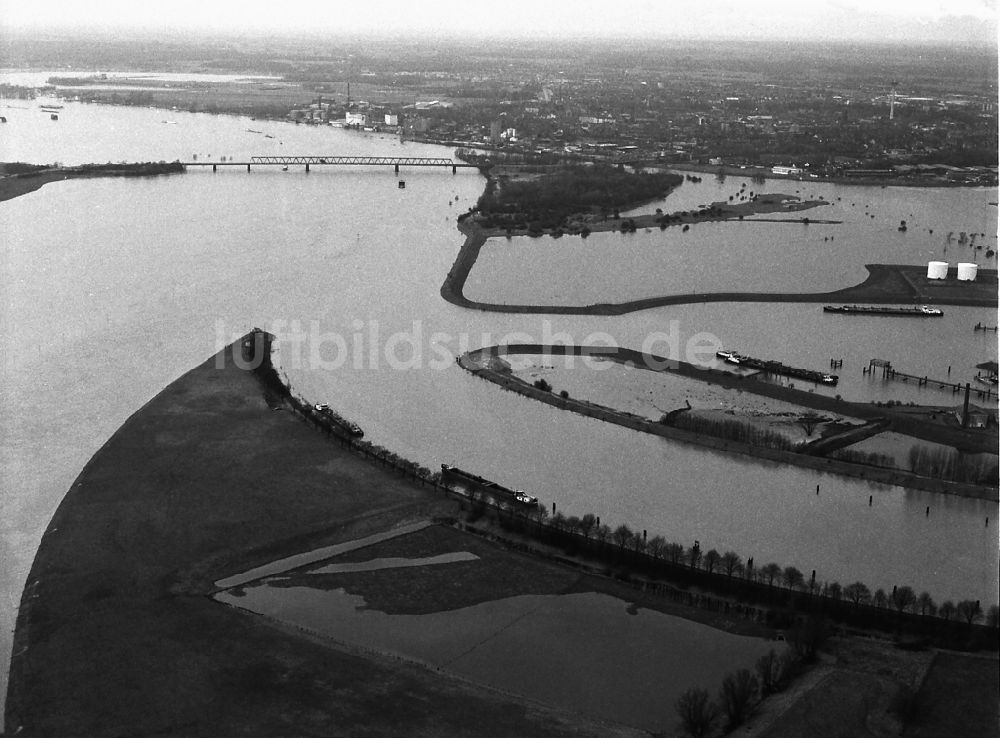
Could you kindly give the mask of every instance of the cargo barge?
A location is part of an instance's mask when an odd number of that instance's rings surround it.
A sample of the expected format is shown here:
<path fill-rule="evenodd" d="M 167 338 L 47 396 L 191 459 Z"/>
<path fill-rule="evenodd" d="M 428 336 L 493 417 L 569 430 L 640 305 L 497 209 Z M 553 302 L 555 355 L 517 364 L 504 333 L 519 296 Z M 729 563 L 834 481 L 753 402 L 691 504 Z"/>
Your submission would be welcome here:
<path fill-rule="evenodd" d="M 537 505 L 537 498 L 526 494 L 523 490 L 512 490 L 482 477 L 449 464 L 441 464 L 442 478 L 450 478 L 472 485 L 485 492 L 507 498 L 524 505 Z"/>
<path fill-rule="evenodd" d="M 743 355 L 734 351 L 720 350 L 716 355 L 731 364 L 752 369 L 756 369 L 769 374 L 774 374 L 792 377 L 830 386 L 836 386 L 839 380 L 838 376 L 822 372 L 787 366 L 780 362 L 765 360 Z"/>
<path fill-rule="evenodd" d="M 895 315 L 925 317 L 943 317 L 943 311 L 937 308 L 933 308 L 926 305 L 915 307 L 870 306 L 856 305 L 827 305 L 822 309 L 826 312 L 852 314 L 885 315 Z"/>

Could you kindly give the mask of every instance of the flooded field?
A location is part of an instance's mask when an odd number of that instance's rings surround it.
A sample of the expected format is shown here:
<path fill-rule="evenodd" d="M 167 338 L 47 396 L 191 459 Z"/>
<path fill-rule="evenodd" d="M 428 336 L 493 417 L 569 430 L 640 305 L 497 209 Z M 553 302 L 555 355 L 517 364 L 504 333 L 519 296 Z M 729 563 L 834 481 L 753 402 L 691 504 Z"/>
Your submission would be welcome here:
<path fill-rule="evenodd" d="M 733 390 L 675 374 L 632 367 L 617 362 L 595 358 L 563 357 L 508 356 L 514 375 L 531 383 L 543 379 L 552 385 L 554 392 L 566 391 L 569 396 L 656 420 L 671 411 L 690 406 L 693 410 L 735 412 L 746 417 L 767 416 L 798 416 L 806 412 L 798 405 L 738 390 Z M 567 365 L 567 358 L 576 359 Z"/>
<path fill-rule="evenodd" d="M 603 594 L 531 595 L 501 599 L 457 610 L 418 615 L 391 615 L 367 608 L 364 598 L 341 590 L 325 591 L 307 587 L 277 588 L 264 584 L 246 589 L 246 596 L 218 595 L 219 600 L 361 649 L 399 656 L 454 673 L 466 679 L 556 707 L 655 731 L 673 723 L 675 698 L 693 685 L 714 691 L 726 673 L 742 666 L 748 668 L 774 645 L 769 641 L 721 632 L 704 625 L 649 610 L 632 608 L 625 601 Z"/>
<path fill-rule="evenodd" d="M 921 264 L 929 260 L 978 262 L 983 268 L 996 268 L 996 209 L 990 205 L 991 192 L 984 188 L 941 193 L 954 207 L 945 212 L 924 206 L 929 194 L 910 187 L 887 190 L 771 180 L 758 186 L 735 179 L 681 187 L 665 199 L 622 215 L 650 213 L 658 206 L 664 213 L 684 212 L 716 202 L 739 202 L 748 193 L 792 193 L 808 199 L 823 199 L 829 204 L 796 213 L 753 215 L 742 221 L 692 223 L 688 232 L 679 226 L 643 229 L 635 233 L 597 232 L 588 236 L 491 238 L 484 246 L 466 284 L 465 296 L 472 300 L 502 304 L 583 305 L 599 302 L 618 302 L 667 295 L 709 292 L 824 292 L 858 284 L 866 278 L 865 263 Z"/>

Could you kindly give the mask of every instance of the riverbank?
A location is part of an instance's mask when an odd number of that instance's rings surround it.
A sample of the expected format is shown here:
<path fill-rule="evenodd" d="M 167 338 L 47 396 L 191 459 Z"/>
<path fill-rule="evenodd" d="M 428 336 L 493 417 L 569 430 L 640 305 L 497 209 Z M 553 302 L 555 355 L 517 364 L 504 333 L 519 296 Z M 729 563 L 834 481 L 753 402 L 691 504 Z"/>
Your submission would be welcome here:
<path fill-rule="evenodd" d="M 663 639 L 635 640 L 631 650 L 620 640 L 605 640 L 599 668 L 553 673 L 571 697 L 558 709 L 531 696 L 495 688 L 487 674 L 509 666 L 494 664 L 474 678 L 428 668 L 384 649 L 320 636 L 309 628 L 246 612 L 238 604 L 243 585 L 232 588 L 233 608 L 214 601 L 219 580 L 316 549 L 378 539 L 379 549 L 349 550 L 348 560 L 474 550 L 475 558 L 386 576 L 370 571 L 337 584 L 394 611 L 453 612 L 458 607 L 508 598 L 604 592 L 621 602 L 603 614 L 588 609 L 587 619 L 603 634 L 622 609 L 646 622 L 650 609 L 735 632 L 764 633 L 771 618 L 788 618 L 788 591 L 677 567 L 682 586 L 632 575 L 628 555 L 609 545 L 622 581 L 595 573 L 568 552 L 537 553 L 512 539 L 500 540 L 451 524 L 467 506 L 436 486 L 416 484 L 397 463 L 379 465 L 349 442 L 339 444 L 292 407 L 276 372 L 246 370 L 256 362 L 240 341 L 179 378 L 133 415 L 88 463 L 63 500 L 44 535 L 22 596 L 15 635 L 5 726 L 10 733 L 36 736 L 181 734 L 223 736 L 257 733 L 298 734 L 396 735 L 401 724 L 414 736 L 464 735 L 487 720 L 494 735 L 633 736 L 649 734 L 601 717 L 606 714 L 573 698 L 601 672 L 607 700 L 638 694 L 649 673 L 633 669 L 637 652 L 659 654 Z M 736 603 L 690 588 L 707 576 L 719 587 L 758 587 L 778 610 Z M 673 691 L 687 685 L 670 659 L 653 658 L 659 684 L 669 676 Z M 562 630 L 548 636 L 553 653 L 588 651 Z M 517 664 L 543 659 L 549 671 L 555 662 L 543 652 L 517 652 Z M 644 703 L 643 710 L 671 709 L 659 691 Z M 549 524 L 533 535 L 552 538 L 567 534 Z M 739 666 L 714 646 L 726 670 Z M 872 623 L 884 623 L 888 611 L 874 612 Z M 398 585 L 424 582 L 410 592 Z"/>
<path fill-rule="evenodd" d="M 0 163 L 0 202 L 12 199 L 37 190 L 49 183 L 73 178 L 88 177 L 134 177 L 181 173 L 185 170 L 180 163 L 148 162 L 147 163 L 104 165 L 91 164 L 72 167 L 55 166 L 51 167 L 33 167 L 27 171 L 11 172 L 9 168 L 16 168 L 18 164 Z"/>
<path fill-rule="evenodd" d="M 665 306 L 713 302 L 792 302 L 815 303 L 923 304 L 997 307 L 997 270 L 980 269 L 974 283 L 959 283 L 955 280 L 928 280 L 925 267 L 911 265 L 873 264 L 864 265 L 869 273 L 865 281 L 857 285 L 823 293 L 722 292 L 677 294 L 613 303 L 596 303 L 588 305 L 518 304 L 489 303 L 468 299 L 464 293 L 465 285 L 483 247 L 491 235 L 473 224 L 460 222 L 458 228 L 466 237 L 440 289 L 442 298 L 454 305 L 486 312 L 538 314 L 613 316 Z"/>
<path fill-rule="evenodd" d="M 709 174 L 751 178 L 755 177 L 772 180 L 855 186 L 898 187 L 919 187 L 924 188 L 997 186 L 996 167 L 992 170 L 993 182 L 955 180 L 944 175 L 938 176 L 917 176 L 909 175 L 887 176 L 841 176 L 837 177 L 821 176 L 811 176 L 808 172 L 796 176 L 775 174 L 770 167 L 721 165 L 684 163 L 670 167 L 678 171 L 688 171 Z"/>
<path fill-rule="evenodd" d="M 14 642 L 4 728 L 11 734 L 101 736 L 172 734 L 229 736 L 265 733 L 282 734 L 393 735 L 404 725 L 413 736 L 461 735 L 485 720 L 500 734 L 608 735 L 608 725 L 531 703 L 414 664 L 361 655 L 211 601 L 215 581 L 287 555 L 360 538 L 412 522 L 456 515 L 457 502 L 319 434 L 226 349 L 175 381 L 133 415 L 91 459 L 67 493 L 43 536 L 22 596 Z M 611 734 L 635 735 L 611 725 Z"/>
<path fill-rule="evenodd" d="M 492 368 L 490 358 L 506 355 L 538 354 L 559 355 L 598 355 L 603 359 L 629 364 L 638 368 L 651 368 L 769 397 L 805 407 L 873 421 L 887 420 L 889 428 L 902 433 L 921 433 L 918 437 L 948 446 L 961 441 L 979 451 L 993 449 L 996 445 L 995 434 L 978 437 L 968 431 L 918 424 L 888 408 L 849 402 L 779 385 L 748 380 L 728 372 L 706 369 L 686 363 L 643 354 L 624 348 L 589 348 L 578 346 L 544 346 L 536 344 L 512 344 L 505 346 L 494 346 L 466 353 L 458 358 L 458 364 L 468 371 L 509 390 L 556 407 L 639 431 L 716 450 L 742 454 L 760 459 L 799 466 L 879 483 L 953 495 L 995 501 L 999 500 L 997 488 L 928 478 L 900 469 L 879 468 L 838 459 L 749 444 L 673 427 L 649 419 L 583 400 L 562 396 L 530 384 L 510 373 Z"/>

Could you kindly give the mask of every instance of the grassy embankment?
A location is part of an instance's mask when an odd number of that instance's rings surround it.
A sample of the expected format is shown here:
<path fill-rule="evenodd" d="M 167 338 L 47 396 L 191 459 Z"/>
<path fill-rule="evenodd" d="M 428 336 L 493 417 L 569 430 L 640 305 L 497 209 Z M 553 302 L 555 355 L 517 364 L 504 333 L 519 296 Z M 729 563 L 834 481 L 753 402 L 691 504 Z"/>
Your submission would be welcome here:
<path fill-rule="evenodd" d="M 455 502 L 330 441 L 305 423 L 271 390 L 264 391 L 253 373 L 239 369 L 226 351 L 219 367 L 214 357 L 173 383 L 128 420 L 85 467 L 47 528 L 29 576 L 19 611 L 6 712 L 6 730 L 27 735 L 194 735 L 398 735 L 464 735 L 471 725 L 489 724 L 496 734 L 605 735 L 606 730 L 580 718 L 530 704 L 404 663 L 358 655 L 210 601 L 215 580 L 289 554 L 361 537 L 410 521 L 456 514 Z"/>
<path fill-rule="evenodd" d="M 9 200 L 36 190 L 51 182 L 82 177 L 135 177 L 182 173 L 185 167 L 179 162 L 159 162 L 87 164 L 77 166 L 35 165 L 16 162 L 14 163 L 0 163 L 0 201 Z"/>

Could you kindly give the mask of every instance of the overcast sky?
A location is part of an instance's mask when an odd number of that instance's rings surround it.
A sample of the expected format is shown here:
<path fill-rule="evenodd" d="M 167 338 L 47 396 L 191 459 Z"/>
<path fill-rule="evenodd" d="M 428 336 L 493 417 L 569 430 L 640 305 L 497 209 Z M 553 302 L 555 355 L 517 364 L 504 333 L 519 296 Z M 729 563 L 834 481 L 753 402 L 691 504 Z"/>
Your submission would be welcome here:
<path fill-rule="evenodd" d="M 299 30 L 352 33 L 408 31 L 449 35 L 460 33 L 583 36 L 620 36 L 624 35 L 690 37 L 796 38 L 840 40 L 908 40 L 995 44 L 997 29 L 997 0 L 488 0 L 353 0 L 344 3 L 339 0 L 127 0 L 0 0 L 0 24 L 9 28 L 113 28 L 295 31 Z"/>

